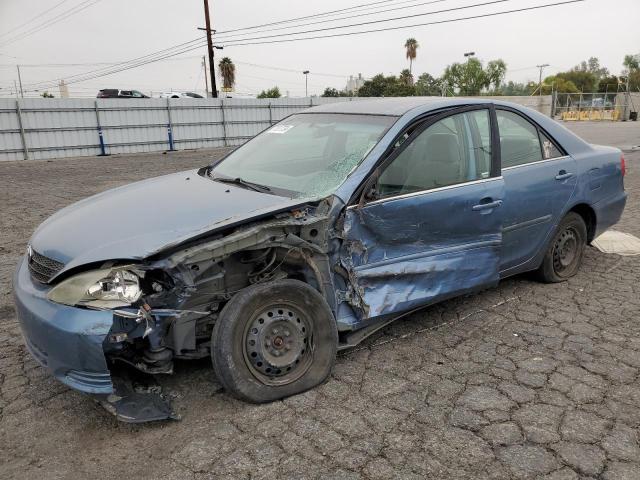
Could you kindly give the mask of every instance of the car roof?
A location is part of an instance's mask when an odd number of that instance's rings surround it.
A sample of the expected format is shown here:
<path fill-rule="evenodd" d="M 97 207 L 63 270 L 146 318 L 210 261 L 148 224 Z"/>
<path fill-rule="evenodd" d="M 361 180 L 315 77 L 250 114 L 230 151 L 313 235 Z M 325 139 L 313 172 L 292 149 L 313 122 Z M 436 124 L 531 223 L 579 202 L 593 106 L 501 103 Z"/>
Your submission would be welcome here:
<path fill-rule="evenodd" d="M 354 114 L 387 115 L 400 116 L 415 108 L 422 107 L 432 107 L 427 110 L 434 110 L 463 104 L 476 103 L 488 103 L 487 100 L 481 101 L 477 99 L 466 98 L 426 97 L 401 97 L 397 98 L 389 98 L 361 99 L 355 98 L 351 101 L 346 101 L 316 106 L 306 110 L 305 113 L 339 113 Z"/>

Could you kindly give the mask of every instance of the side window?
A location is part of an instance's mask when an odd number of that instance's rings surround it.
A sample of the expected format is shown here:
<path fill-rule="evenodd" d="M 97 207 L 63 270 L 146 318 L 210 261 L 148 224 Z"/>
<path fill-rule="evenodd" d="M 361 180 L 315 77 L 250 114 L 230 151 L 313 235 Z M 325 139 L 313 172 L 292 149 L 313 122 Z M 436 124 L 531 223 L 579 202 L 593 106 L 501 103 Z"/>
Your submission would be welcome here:
<path fill-rule="evenodd" d="M 539 161 L 543 159 L 537 128 L 521 116 L 511 112 L 502 110 L 496 111 L 500 137 L 502 168 L 505 168 Z"/>
<path fill-rule="evenodd" d="M 376 192 L 378 198 L 426 190 L 489 177 L 491 161 L 489 111 L 484 109 L 449 116 L 435 123 L 416 136 L 398 155 L 379 177 Z"/>
<path fill-rule="evenodd" d="M 540 132 L 540 140 L 542 147 L 543 155 L 544 159 L 549 159 L 561 157 L 564 155 L 556 146 L 544 133 Z"/>

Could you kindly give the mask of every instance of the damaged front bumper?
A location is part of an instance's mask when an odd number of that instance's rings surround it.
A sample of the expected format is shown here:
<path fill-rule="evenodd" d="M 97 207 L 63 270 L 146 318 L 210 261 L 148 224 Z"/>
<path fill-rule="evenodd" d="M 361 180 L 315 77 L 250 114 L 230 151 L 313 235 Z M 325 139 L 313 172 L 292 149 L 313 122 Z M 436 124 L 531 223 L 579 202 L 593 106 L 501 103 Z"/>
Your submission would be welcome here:
<path fill-rule="evenodd" d="M 96 394 L 113 394 L 113 386 L 103 350 L 103 343 L 112 325 L 113 313 L 106 311 L 97 311 L 72 307 L 52 302 L 47 297 L 50 287 L 33 281 L 29 273 L 25 256 L 14 275 L 13 290 L 18 318 L 27 347 L 34 358 L 60 381 L 72 388 L 85 393 Z"/>
<path fill-rule="evenodd" d="M 18 320 L 28 349 L 37 362 L 48 370 L 60 381 L 71 388 L 92 396 L 121 421 L 136 422 L 177 418 L 157 386 L 150 388 L 140 388 L 140 382 L 133 382 L 125 375 L 112 376 L 104 352 L 104 343 L 113 324 L 113 312 L 85 309 L 63 305 L 51 301 L 46 297 L 51 287 L 32 281 L 25 258 L 20 263 L 14 275 L 13 290 Z"/>

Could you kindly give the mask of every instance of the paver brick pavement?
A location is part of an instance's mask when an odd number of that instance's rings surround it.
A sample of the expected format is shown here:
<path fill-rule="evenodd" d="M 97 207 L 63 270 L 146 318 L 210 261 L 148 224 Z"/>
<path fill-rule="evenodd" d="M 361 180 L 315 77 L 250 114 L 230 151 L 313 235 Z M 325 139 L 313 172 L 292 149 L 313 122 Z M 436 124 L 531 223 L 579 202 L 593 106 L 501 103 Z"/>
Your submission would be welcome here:
<path fill-rule="evenodd" d="M 118 423 L 97 404 L 57 382 L 31 359 L 23 344 L 12 305 L 10 277 L 33 229 L 47 216 L 66 205 L 91 194 L 139 179 L 203 165 L 221 150 L 167 154 L 0 164 L 0 446 L 0 478 L 69 478 L 240 479 L 244 478 L 377 479 L 399 478 L 464 479 L 546 478 L 551 479 L 599 478 L 616 480 L 640 478 L 640 381 L 640 258 L 605 255 L 589 247 L 580 273 L 566 283 L 544 286 L 523 275 L 502 282 L 497 288 L 433 306 L 394 323 L 356 348 L 340 354 L 330 380 L 308 393 L 265 405 L 252 405 L 230 398 L 216 381 L 208 361 L 177 363 L 175 376 L 159 378 L 184 420 L 135 426 Z M 640 153 L 627 154 L 629 205 L 618 229 L 640 236 Z"/>

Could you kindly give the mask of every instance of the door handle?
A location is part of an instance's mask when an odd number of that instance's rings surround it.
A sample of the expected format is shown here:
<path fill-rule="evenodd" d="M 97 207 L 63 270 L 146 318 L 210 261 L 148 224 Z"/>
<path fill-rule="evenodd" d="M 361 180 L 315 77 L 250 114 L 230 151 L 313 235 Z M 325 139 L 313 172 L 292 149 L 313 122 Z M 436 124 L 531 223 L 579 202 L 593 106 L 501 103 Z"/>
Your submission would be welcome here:
<path fill-rule="evenodd" d="M 559 173 L 555 177 L 556 180 L 564 180 L 569 178 L 573 176 L 573 173 L 569 172 L 568 172 L 565 170 L 560 170 Z"/>
<path fill-rule="evenodd" d="M 473 206 L 472 209 L 474 211 L 479 211 L 491 209 L 498 207 L 502 204 L 502 200 L 496 200 L 494 201 L 490 198 L 486 198 L 481 200 L 479 204 Z"/>

